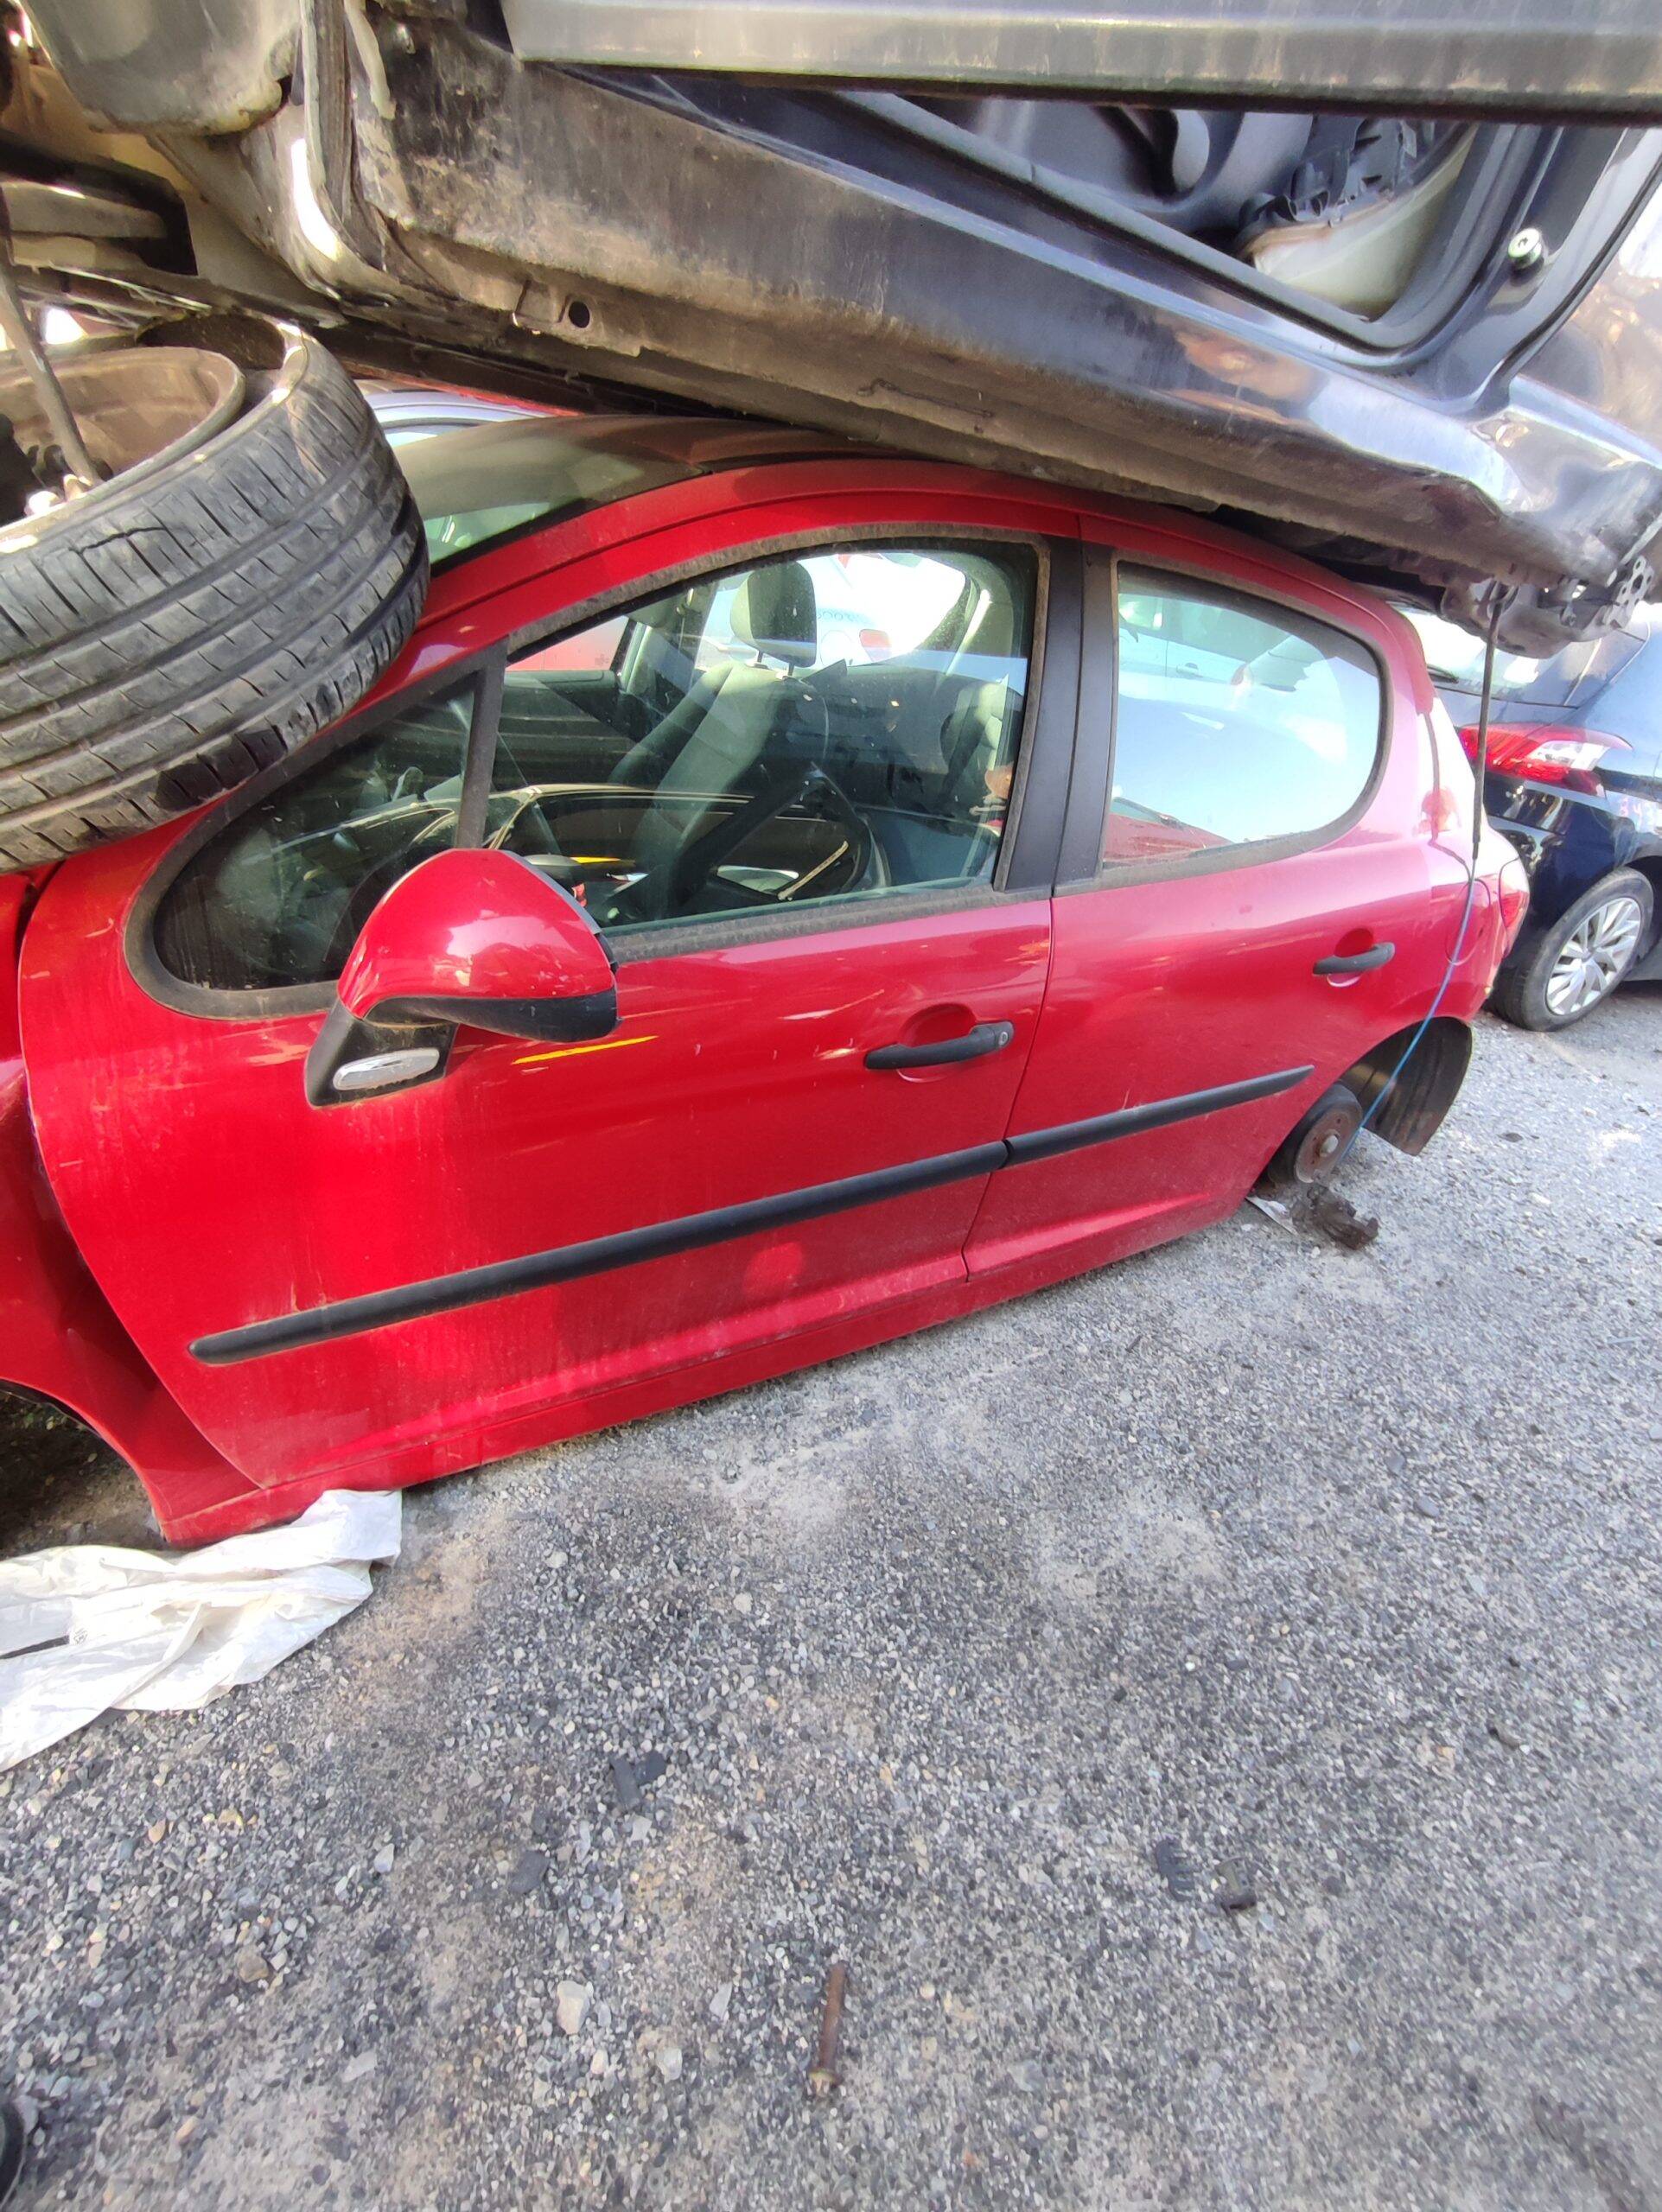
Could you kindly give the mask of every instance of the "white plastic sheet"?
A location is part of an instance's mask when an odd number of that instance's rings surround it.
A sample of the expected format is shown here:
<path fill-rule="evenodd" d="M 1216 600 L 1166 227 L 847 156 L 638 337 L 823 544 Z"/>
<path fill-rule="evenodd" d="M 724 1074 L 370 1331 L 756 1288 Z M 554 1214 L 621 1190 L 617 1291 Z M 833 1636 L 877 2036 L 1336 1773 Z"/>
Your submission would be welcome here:
<path fill-rule="evenodd" d="M 93 1545 L 54 1548 L 0 1564 L 0 1770 L 15 1764 L 112 1708 L 150 1711 L 194 1710 L 240 1684 L 252 1682 L 360 1604 L 371 1592 L 370 1563 L 396 1557 L 402 1540 L 399 1492 L 327 1492 L 294 1522 L 178 1555 Z"/>

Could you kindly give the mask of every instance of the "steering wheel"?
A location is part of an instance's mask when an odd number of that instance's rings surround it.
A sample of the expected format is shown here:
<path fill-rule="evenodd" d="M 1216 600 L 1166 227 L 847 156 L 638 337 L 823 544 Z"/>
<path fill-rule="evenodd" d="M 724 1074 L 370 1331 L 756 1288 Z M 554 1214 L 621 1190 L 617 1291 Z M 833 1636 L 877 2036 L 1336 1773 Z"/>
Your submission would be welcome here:
<path fill-rule="evenodd" d="M 815 762 L 776 779 L 730 815 L 707 828 L 671 856 L 614 893 L 600 920 L 616 922 L 672 919 L 686 912 L 717 869 L 741 848 L 752 831 L 812 794 L 825 797 L 834 817 L 845 830 L 855 861 L 853 874 L 856 880 L 869 867 L 872 848 L 871 833 L 844 791 L 821 765 Z M 779 893 L 768 893 L 729 880 L 726 887 L 739 905 L 771 906 L 787 902 L 792 886 Z"/>
<path fill-rule="evenodd" d="M 532 789 L 520 792 L 505 819 L 491 829 L 485 842 L 492 849 L 506 849 L 524 826 L 530 833 L 513 849 L 535 851 L 549 856 L 564 858 L 564 851 L 543 808 L 541 790 Z"/>
<path fill-rule="evenodd" d="M 367 918 L 384 893 L 405 874 L 436 851 L 448 849 L 455 836 L 455 815 L 453 810 L 443 810 L 409 843 L 384 856 L 353 887 L 344 905 L 331 937 L 327 957 L 329 974 L 338 976 Z"/>
<path fill-rule="evenodd" d="M 375 904 L 393 884 L 437 850 L 447 849 L 455 840 L 456 817 L 455 809 L 447 809 L 429 823 L 411 843 L 386 855 L 360 879 L 351 892 L 331 938 L 327 957 L 333 970 L 338 973 Z M 541 793 L 532 791 L 520 794 L 505 818 L 493 828 L 486 842 L 490 848 L 503 849 L 518 835 L 531 851 L 561 858 L 564 853 L 541 806 Z"/>

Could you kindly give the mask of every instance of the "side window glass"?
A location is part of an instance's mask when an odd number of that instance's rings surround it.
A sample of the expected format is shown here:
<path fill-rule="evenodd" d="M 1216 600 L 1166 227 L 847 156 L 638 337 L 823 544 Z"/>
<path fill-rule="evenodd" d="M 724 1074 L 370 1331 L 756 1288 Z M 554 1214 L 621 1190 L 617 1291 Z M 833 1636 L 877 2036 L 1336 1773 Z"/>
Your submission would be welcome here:
<path fill-rule="evenodd" d="M 780 557 L 689 585 L 634 609 L 620 632 L 615 617 L 519 658 L 507 669 L 487 835 L 554 875 L 610 931 L 990 879 L 1005 828 L 1027 686 L 1035 586 L 1035 558 L 1025 548 L 878 544 Z"/>
<path fill-rule="evenodd" d="M 1143 863 L 1315 832 L 1345 816 L 1366 788 L 1379 747 L 1383 698 L 1377 665 L 1366 649 L 1338 631 L 1294 612 L 1221 589 L 1123 569 L 1119 578 L 1118 690 L 1111 791 L 1103 856 L 1105 864 Z"/>
<path fill-rule="evenodd" d="M 379 896 L 410 868 L 453 842 L 474 689 L 468 683 L 389 716 L 369 734 L 329 752 L 240 814 L 188 863 L 163 896 L 155 925 L 154 946 L 163 967 L 182 982 L 219 990 L 277 988 L 329 982 L 338 976 L 358 930 Z"/>

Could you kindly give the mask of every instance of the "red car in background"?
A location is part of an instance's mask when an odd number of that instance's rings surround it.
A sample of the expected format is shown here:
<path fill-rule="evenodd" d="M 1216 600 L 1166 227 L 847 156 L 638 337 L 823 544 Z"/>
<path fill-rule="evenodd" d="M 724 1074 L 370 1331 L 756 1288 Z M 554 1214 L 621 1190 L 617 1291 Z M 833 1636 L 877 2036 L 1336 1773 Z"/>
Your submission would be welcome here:
<path fill-rule="evenodd" d="M 362 710 L 195 817 L 0 885 L 0 1379 L 68 1406 L 133 1463 L 167 1535 L 188 1542 L 290 1516 L 327 1487 L 400 1485 L 742 1384 L 966 1313 L 1213 1222 L 1337 1118 L 1417 1152 L 1456 1095 L 1480 1008 L 1527 898 L 1516 859 L 1474 824 L 1471 767 L 1442 734 L 1414 633 L 1380 601 L 1274 550 L 1174 516 L 941 465 L 840 451 L 811 435 L 713 423 L 542 418 L 457 432 L 403 455 L 435 550 L 435 581 L 417 634 Z M 825 556 L 844 560 L 834 623 L 818 603 Z"/>

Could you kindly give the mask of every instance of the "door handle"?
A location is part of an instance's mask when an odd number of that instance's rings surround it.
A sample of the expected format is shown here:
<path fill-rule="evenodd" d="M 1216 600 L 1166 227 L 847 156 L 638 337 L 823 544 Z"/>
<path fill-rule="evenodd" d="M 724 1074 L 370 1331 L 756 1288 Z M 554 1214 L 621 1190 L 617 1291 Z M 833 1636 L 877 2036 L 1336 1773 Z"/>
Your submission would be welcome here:
<path fill-rule="evenodd" d="M 1004 1049 L 1014 1039 L 1014 1024 L 1006 1021 L 977 1024 L 964 1035 L 946 1039 L 914 1045 L 892 1044 L 869 1051 L 865 1065 L 873 1070 L 901 1071 L 956 1064 L 975 1059 Z"/>
<path fill-rule="evenodd" d="M 1330 955 L 1319 959 L 1314 964 L 1313 971 L 1318 977 L 1365 973 L 1381 968 L 1394 957 L 1395 944 L 1388 941 L 1377 944 L 1367 950 L 1352 955 Z"/>

